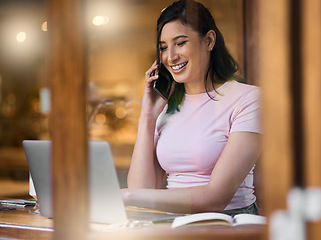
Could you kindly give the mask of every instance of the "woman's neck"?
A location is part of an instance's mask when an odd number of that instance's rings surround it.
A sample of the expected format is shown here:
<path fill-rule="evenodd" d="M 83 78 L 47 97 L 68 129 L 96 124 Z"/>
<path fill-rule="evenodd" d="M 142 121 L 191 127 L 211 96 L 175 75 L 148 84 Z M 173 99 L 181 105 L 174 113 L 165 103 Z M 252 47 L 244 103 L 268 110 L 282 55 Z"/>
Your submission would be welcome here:
<path fill-rule="evenodd" d="M 185 83 L 184 85 L 185 89 L 185 93 L 189 95 L 195 95 L 197 94 L 209 92 L 214 90 L 215 87 L 215 89 L 219 88 L 224 83 L 214 83 L 214 88 L 213 87 L 212 83 L 208 81 L 207 87 L 206 89 L 204 83 L 200 84 L 201 83 Z"/>

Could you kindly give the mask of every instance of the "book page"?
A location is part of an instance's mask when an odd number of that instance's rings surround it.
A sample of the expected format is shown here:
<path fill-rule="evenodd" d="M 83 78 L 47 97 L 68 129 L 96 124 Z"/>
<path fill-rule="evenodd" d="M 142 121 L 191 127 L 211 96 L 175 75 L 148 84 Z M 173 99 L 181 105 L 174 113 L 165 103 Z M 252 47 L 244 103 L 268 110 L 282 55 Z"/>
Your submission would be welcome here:
<path fill-rule="evenodd" d="M 193 214 L 185 216 L 175 218 L 175 219 L 172 224 L 172 228 L 174 228 L 189 224 L 193 224 L 194 226 L 196 223 L 201 226 L 204 221 L 204 225 L 212 224 L 213 225 L 231 225 L 232 221 L 232 217 L 228 215 L 220 213 L 210 212 L 208 213 L 203 213 Z"/>
<path fill-rule="evenodd" d="M 257 215 L 249 214 L 238 214 L 233 217 L 233 226 L 244 225 L 249 224 L 266 224 L 267 222 L 266 217 Z"/>

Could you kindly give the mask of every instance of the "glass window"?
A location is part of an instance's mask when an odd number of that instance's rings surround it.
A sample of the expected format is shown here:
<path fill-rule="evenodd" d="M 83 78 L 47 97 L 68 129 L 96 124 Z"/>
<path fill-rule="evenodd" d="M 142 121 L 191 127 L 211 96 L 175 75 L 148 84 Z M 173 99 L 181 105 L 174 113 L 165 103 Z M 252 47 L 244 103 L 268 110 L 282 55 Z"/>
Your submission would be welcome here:
<path fill-rule="evenodd" d="M 155 59 L 156 22 L 161 10 L 173 2 L 168 0 L 157 1 L 145 0 L 87 0 L 83 19 L 88 47 L 88 101 L 87 108 L 90 140 L 104 140 L 110 143 L 118 172 L 121 186 L 126 187 L 126 177 L 136 136 L 141 100 L 145 78 L 145 72 L 151 65 Z M 0 153 L 0 187 L 9 191 L 1 191 L 5 197 L 28 196 L 28 167 L 21 144 L 23 139 L 50 139 L 48 119 L 50 92 L 46 71 L 47 27 L 45 0 L 20 0 L 18 1 L 0 1 Z M 242 8 L 238 0 L 203 0 L 202 2 L 211 10 L 233 56 L 242 64 L 243 49 L 242 42 Z"/>

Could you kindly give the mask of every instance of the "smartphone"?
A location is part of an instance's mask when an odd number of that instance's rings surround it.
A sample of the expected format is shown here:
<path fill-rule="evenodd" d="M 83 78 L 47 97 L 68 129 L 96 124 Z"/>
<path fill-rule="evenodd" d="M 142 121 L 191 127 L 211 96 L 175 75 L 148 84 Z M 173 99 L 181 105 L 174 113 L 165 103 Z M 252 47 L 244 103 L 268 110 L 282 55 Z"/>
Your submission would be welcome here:
<path fill-rule="evenodd" d="M 174 80 L 171 74 L 162 63 L 160 66 L 156 71 L 155 75 L 158 75 L 158 79 L 155 80 L 154 83 L 153 87 L 154 89 L 163 99 L 168 100 L 172 84 L 172 83 Z"/>

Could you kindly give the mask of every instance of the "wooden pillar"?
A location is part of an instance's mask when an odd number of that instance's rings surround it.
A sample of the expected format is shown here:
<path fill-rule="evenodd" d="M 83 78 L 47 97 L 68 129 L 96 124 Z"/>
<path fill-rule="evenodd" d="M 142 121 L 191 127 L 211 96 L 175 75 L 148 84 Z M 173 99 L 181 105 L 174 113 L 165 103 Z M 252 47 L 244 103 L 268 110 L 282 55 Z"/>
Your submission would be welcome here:
<path fill-rule="evenodd" d="M 53 193 L 54 229 L 54 239 L 85 239 L 88 227 L 88 197 L 87 144 L 87 129 L 85 109 L 86 103 L 85 56 L 83 30 L 83 0 L 48 0 L 48 12 L 49 10 L 48 29 L 50 34 L 49 41 L 49 75 L 51 90 L 51 103 L 50 130 L 52 141 L 52 171 Z"/>
<path fill-rule="evenodd" d="M 302 52 L 303 64 L 302 68 L 303 76 L 303 87 L 304 125 L 304 129 L 305 153 L 304 157 L 305 167 L 305 173 L 304 175 L 306 187 L 316 187 L 321 188 L 321 127 L 320 123 L 321 113 L 321 14 L 321 0 L 302 0 Z M 307 239 L 315 240 L 320 239 L 321 231 L 321 220 L 317 223 L 312 223 L 308 224 L 308 234 Z"/>
<path fill-rule="evenodd" d="M 263 141 L 263 155 L 261 160 L 262 168 L 262 177 L 264 205 L 263 214 L 269 217 L 275 210 L 286 209 L 286 201 L 287 195 L 293 184 L 293 165 L 292 161 L 293 157 L 292 148 L 292 110 L 290 84 L 290 43 L 289 0 L 268 0 L 259 0 L 258 5 L 258 12 L 259 50 L 258 73 L 262 88 L 262 107 L 263 111 L 262 120 L 264 136 Z"/>
<path fill-rule="evenodd" d="M 244 77 L 247 83 L 256 85 L 260 85 L 260 79 L 258 75 L 259 57 L 259 35 L 258 22 L 259 18 L 258 13 L 258 0 L 243 0 L 243 15 L 244 21 L 243 19 L 244 33 Z"/>

